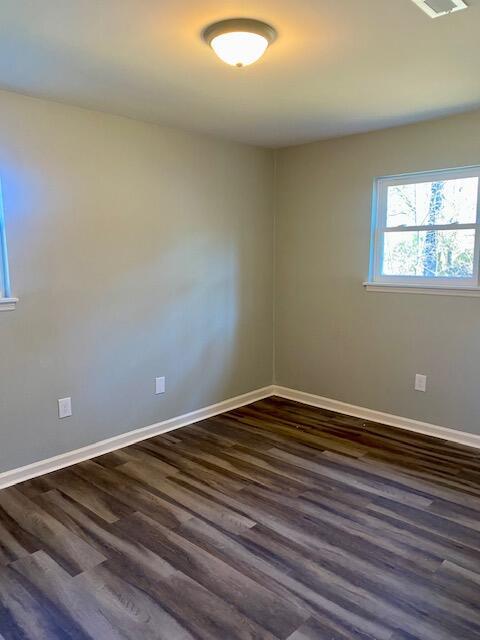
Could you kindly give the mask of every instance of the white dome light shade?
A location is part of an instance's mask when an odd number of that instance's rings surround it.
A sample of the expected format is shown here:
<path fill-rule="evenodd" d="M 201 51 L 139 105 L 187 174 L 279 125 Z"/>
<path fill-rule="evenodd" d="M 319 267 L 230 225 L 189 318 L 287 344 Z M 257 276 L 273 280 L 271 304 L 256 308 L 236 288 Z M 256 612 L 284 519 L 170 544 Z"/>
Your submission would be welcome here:
<path fill-rule="evenodd" d="M 252 64 L 262 57 L 268 47 L 276 39 L 276 32 L 270 25 L 253 19 L 237 18 L 214 23 L 206 28 L 203 33 L 203 38 L 212 48 L 220 59 L 231 66 L 242 67 Z"/>
<path fill-rule="evenodd" d="M 211 46 L 219 58 L 229 65 L 240 67 L 249 65 L 257 61 L 265 52 L 269 44 L 266 38 L 256 33 L 242 32 L 230 32 L 215 37 L 211 42 Z"/>

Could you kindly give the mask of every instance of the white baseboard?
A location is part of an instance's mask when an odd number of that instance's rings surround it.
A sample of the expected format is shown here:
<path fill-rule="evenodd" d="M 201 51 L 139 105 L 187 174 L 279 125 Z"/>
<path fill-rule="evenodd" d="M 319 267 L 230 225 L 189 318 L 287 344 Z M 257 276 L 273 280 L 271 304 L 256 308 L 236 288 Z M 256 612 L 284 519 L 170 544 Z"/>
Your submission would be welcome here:
<path fill-rule="evenodd" d="M 0 474 L 0 489 L 31 479 L 128 446 L 140 441 L 174 430 L 271 396 L 277 396 L 313 406 L 410 431 L 435 437 L 480 449 L 480 435 L 464 432 L 358 406 L 281 386 L 271 385 L 171 419 L 125 433 L 60 455 Z"/>
<path fill-rule="evenodd" d="M 0 489 L 6 488 L 35 477 L 40 476 L 125 447 L 135 443 L 194 423 L 233 409 L 243 406 L 272 395 L 273 386 L 268 386 L 174 418 L 132 431 L 44 460 L 36 462 L 20 468 L 0 473 Z"/>
<path fill-rule="evenodd" d="M 394 427 L 458 443 L 475 448 L 480 448 L 480 435 L 478 435 L 399 416 L 350 404 L 340 401 L 280 386 L 274 385 L 272 394 L 277 396 L 292 400 L 309 405 L 348 415 Z"/>

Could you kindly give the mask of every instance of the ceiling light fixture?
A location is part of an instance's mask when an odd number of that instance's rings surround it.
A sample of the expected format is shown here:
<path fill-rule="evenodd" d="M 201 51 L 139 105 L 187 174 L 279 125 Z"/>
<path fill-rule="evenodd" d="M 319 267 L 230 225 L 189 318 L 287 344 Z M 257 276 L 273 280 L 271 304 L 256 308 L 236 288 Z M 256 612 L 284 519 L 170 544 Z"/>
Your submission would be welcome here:
<path fill-rule="evenodd" d="M 224 20 L 210 25 L 203 31 L 203 39 L 214 50 L 218 57 L 226 63 L 233 66 L 242 67 L 252 64 L 262 57 L 268 47 L 276 38 L 277 34 L 275 29 L 271 26 L 258 20 L 242 18 Z"/>

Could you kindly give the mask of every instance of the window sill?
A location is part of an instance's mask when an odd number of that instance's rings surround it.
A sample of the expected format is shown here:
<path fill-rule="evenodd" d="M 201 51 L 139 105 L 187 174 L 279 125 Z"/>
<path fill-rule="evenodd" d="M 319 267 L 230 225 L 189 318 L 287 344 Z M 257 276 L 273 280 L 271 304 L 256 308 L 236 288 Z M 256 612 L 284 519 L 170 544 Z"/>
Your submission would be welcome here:
<path fill-rule="evenodd" d="M 18 301 L 18 298 L 0 298 L 0 312 L 5 311 L 11 311 L 15 309 Z"/>
<path fill-rule="evenodd" d="M 472 297 L 480 297 L 480 287 L 443 286 L 439 285 L 409 284 L 383 283 L 365 282 L 363 287 L 368 291 L 395 293 L 425 294 L 438 295 Z"/>

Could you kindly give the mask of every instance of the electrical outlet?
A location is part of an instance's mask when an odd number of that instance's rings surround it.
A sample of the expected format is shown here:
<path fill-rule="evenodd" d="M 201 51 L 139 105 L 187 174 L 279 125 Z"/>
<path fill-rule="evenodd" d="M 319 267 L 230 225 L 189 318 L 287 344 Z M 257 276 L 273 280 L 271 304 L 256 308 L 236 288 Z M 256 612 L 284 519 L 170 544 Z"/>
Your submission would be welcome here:
<path fill-rule="evenodd" d="M 420 374 L 416 374 L 415 379 L 415 390 L 418 391 L 422 392 L 426 392 L 427 380 L 427 376 L 425 375 Z"/>
<path fill-rule="evenodd" d="M 155 393 L 156 395 L 165 393 L 165 377 L 156 377 L 155 382 Z"/>
<path fill-rule="evenodd" d="M 66 397 L 68 398 L 58 399 L 58 415 L 60 419 L 72 416 L 72 408 L 71 397 Z"/>

